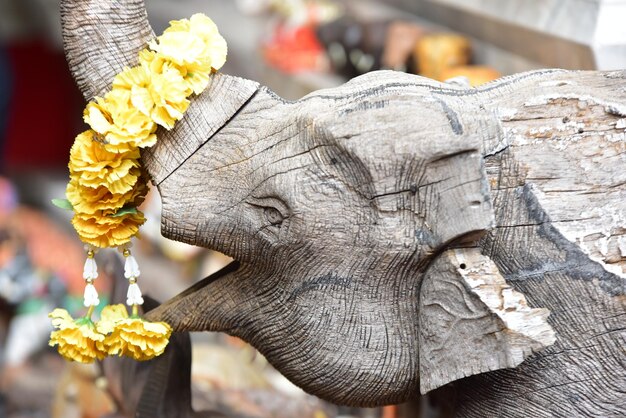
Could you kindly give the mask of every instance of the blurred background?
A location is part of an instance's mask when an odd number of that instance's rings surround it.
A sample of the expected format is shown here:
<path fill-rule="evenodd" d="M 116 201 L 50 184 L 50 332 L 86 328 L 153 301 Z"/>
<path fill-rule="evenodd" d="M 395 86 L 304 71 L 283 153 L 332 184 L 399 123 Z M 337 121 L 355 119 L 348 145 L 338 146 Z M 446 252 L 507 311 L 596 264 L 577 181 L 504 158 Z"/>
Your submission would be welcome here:
<path fill-rule="evenodd" d="M 380 69 L 404 71 L 440 80 L 476 86 L 511 73 L 549 67 L 608 70 L 626 68 L 626 0 L 311 0 L 145 0 L 155 33 L 160 33 L 170 21 L 203 12 L 216 21 L 230 48 L 224 72 L 259 81 L 287 99 L 297 99 L 314 90 L 333 87 L 361 74 Z M 58 305 L 79 313 L 82 305 L 84 251 L 69 223 L 71 214 L 49 204 L 51 199 L 64 197 L 69 149 L 76 134 L 84 129 L 81 114 L 85 104 L 71 77 L 63 55 L 59 16 L 59 0 L 0 0 L 0 417 L 112 417 L 120 403 L 101 367 L 67 364 L 46 344 L 51 329 L 47 313 Z M 192 334 L 192 401 L 194 408 L 233 411 L 245 417 L 344 417 L 396 418 L 437 416 L 426 399 L 417 399 L 409 404 L 371 409 L 338 408 L 311 397 L 289 383 L 246 343 L 222 334 Z M 156 300 L 163 301 L 230 262 L 221 254 L 169 241 L 159 235 L 159 196 L 154 192 L 143 208 L 149 220 L 134 251 L 142 267 L 142 287 Z M 109 293 L 112 281 L 105 276 L 97 281 L 102 295 Z"/>

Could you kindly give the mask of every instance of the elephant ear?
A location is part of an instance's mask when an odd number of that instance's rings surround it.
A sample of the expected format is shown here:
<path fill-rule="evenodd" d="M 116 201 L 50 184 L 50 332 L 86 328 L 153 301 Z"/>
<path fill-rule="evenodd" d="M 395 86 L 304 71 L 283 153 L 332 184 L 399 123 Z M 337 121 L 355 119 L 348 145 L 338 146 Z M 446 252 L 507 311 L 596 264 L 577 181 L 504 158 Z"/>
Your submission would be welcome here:
<path fill-rule="evenodd" d="M 554 332 L 547 322 L 548 310 L 529 308 L 524 296 L 508 286 L 495 264 L 477 248 L 448 249 L 475 241 L 495 225 L 495 219 L 485 164 L 485 150 L 499 150 L 505 142 L 500 124 L 495 115 L 480 106 L 473 107 L 470 101 L 460 99 L 455 87 L 444 87 L 423 79 L 416 84 L 415 79 L 398 74 L 386 74 L 392 80 L 384 87 L 388 90 L 367 97 L 355 107 L 342 110 L 354 120 L 325 124 L 337 139 L 370 170 L 366 184 L 373 185 L 372 190 L 362 190 L 363 194 L 372 195 L 382 214 L 411 210 L 415 224 L 406 221 L 409 217 L 403 214 L 404 230 L 415 228 L 414 238 L 419 248 L 424 249 L 429 264 L 421 281 L 418 321 L 420 392 L 425 393 L 463 377 L 504 368 L 515 367 L 534 352 L 555 343 Z M 391 141 L 381 141 L 379 132 L 374 135 L 357 131 L 366 121 L 381 121 Z M 351 82 L 362 90 L 381 89 L 378 76 L 362 77 Z M 433 85 L 424 89 L 424 83 Z"/>
<path fill-rule="evenodd" d="M 494 262 L 488 257 L 481 254 L 479 248 L 448 249 L 431 265 L 423 279 L 420 295 L 419 320 L 419 356 L 420 390 L 423 394 L 460 378 L 499 369 L 516 367 L 533 353 L 555 343 L 555 332 L 546 321 L 549 311 L 543 308 L 533 309 L 529 307 L 524 296 L 507 285 Z"/>

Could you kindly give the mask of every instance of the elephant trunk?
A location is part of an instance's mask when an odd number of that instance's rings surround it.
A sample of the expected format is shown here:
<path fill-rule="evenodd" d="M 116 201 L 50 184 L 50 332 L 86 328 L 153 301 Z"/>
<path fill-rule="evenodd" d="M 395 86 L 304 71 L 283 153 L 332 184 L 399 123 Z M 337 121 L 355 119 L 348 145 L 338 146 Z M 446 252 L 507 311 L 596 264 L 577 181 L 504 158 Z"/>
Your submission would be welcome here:
<path fill-rule="evenodd" d="M 146 314 L 146 319 L 153 321 L 164 321 L 171 325 L 175 331 L 228 331 L 233 325 L 233 319 L 242 305 L 236 301 L 237 295 L 228 289 L 235 288 L 231 285 L 238 280 L 239 262 L 234 261 L 219 271 L 202 280 L 160 306 Z M 218 281 L 231 284 L 221 285 Z"/>
<path fill-rule="evenodd" d="M 154 35 L 148 20 L 144 0 L 61 0 L 61 16 L 64 47 L 71 72 L 86 100 L 91 100 L 96 96 L 103 95 L 109 88 L 114 76 L 126 66 L 135 66 L 138 61 L 138 53 Z"/>

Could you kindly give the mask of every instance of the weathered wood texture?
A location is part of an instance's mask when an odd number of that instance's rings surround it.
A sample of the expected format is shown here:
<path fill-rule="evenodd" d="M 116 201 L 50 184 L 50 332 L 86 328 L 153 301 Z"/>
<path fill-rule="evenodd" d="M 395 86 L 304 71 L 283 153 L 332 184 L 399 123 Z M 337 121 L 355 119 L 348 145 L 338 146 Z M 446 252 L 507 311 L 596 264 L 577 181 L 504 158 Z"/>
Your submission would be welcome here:
<path fill-rule="evenodd" d="M 457 393 L 458 414 L 464 416 L 624 416 L 626 409 L 626 309 L 625 305 L 626 239 L 626 144 L 624 124 L 626 97 L 626 71 L 605 73 L 558 73 L 498 92 L 500 82 L 487 91 L 484 100 L 499 114 L 506 142 L 486 153 L 486 164 L 498 225 L 481 242 L 482 252 L 492 258 L 511 286 L 525 294 L 532 305 L 547 308 L 552 312 L 549 320 L 558 335 L 556 343 L 514 370 L 503 370 L 463 380 L 453 385 Z M 496 387 L 501 396 L 493 396 Z"/>
<path fill-rule="evenodd" d="M 423 279 L 420 295 L 419 342 L 420 390 L 424 393 L 471 374 L 517 366 L 533 352 L 555 343 L 554 331 L 545 321 L 550 312 L 546 309 L 529 309 L 526 298 L 507 284 L 495 264 L 489 257 L 482 254 L 479 248 L 448 250 L 436 259 Z"/>
<path fill-rule="evenodd" d="M 447 85 L 415 76 L 391 72 L 370 73 L 335 89 L 318 91 L 295 102 L 287 102 L 252 82 L 222 75 L 215 76 L 209 92 L 196 99 L 180 127 L 161 135 L 161 145 L 144 154 L 144 163 L 161 192 L 163 233 L 168 237 L 222 251 L 238 260 L 242 266 L 218 279 L 204 281 L 148 315 L 170 321 L 177 330 L 221 330 L 241 337 L 255 345 L 282 373 L 309 392 L 338 403 L 369 405 L 396 402 L 466 376 L 435 391 L 444 396 L 457 416 L 623 416 L 626 412 L 625 332 L 626 206 L 626 72 L 574 72 L 546 70 L 505 78 L 478 89 Z M 73 47 L 77 63 L 90 45 Z M 105 54 L 98 65 L 108 66 Z"/>
<path fill-rule="evenodd" d="M 488 228 L 490 231 L 477 245 L 515 289 L 525 294 L 533 307 L 550 309 L 558 342 L 519 369 L 463 381 L 458 410 L 469 416 L 484 416 L 484 408 L 491 407 L 491 415 L 522 416 L 620 415 L 624 410 L 624 282 L 625 144 L 623 123 L 624 73 L 582 73 L 553 70 L 510 77 L 479 90 L 464 90 L 397 73 L 370 74 L 334 91 L 321 91 L 294 103 L 284 103 L 263 90 L 228 125 L 160 187 L 164 205 L 164 234 L 224 251 L 250 265 L 227 282 L 216 283 L 189 297 L 174 301 L 165 317 L 187 329 L 223 329 L 252 341 L 284 373 L 306 389 L 339 402 L 360 403 L 397 401 L 414 389 L 419 374 L 424 391 L 460 377 L 518 364 L 524 356 L 552 340 L 542 322 L 535 324 L 543 338 L 515 338 L 515 329 L 490 321 L 480 330 L 484 317 L 460 316 L 474 335 L 458 327 L 442 327 L 434 341 L 410 317 L 443 319 L 468 307 L 474 292 L 466 287 L 457 304 L 439 304 L 440 314 L 416 301 L 417 294 L 433 299 L 439 296 L 419 289 L 420 275 L 435 276 L 442 287 L 447 277 L 428 264 L 449 241 Z M 480 198 L 480 171 L 467 172 L 455 145 L 454 138 L 462 138 L 466 147 L 476 147 L 473 137 L 480 140 L 490 193 Z M 493 201 L 496 228 L 482 227 L 462 215 L 478 201 L 485 212 Z M 279 229 L 245 205 L 280 208 L 286 215 Z M 469 181 L 440 189 L 434 165 L 443 160 L 448 182 L 459 176 Z M 450 160 L 430 156 L 425 144 L 448 148 Z M 288 210 L 276 203 L 257 203 L 254 194 L 288 200 Z M 458 229 L 439 237 L 442 223 Z M 457 196 L 447 202 L 442 191 L 457 190 Z M 420 362 L 407 359 L 407 352 L 420 353 Z M 362 377 L 367 371 L 381 370 L 384 375 Z M 327 168 L 342 164 L 345 169 L 329 173 Z M 335 381 L 354 370 L 347 383 Z M 200 185 L 195 179 L 200 171 L 207 174 Z M 295 336 L 291 344 L 284 341 L 286 334 Z M 476 339 L 473 351 L 464 343 Z M 436 349 L 446 351 L 440 358 L 433 354 Z M 359 263 L 367 263 L 368 271 L 360 271 Z M 177 192 L 191 186 L 192 193 Z"/>
<path fill-rule="evenodd" d="M 138 62 L 137 52 L 145 47 L 147 41 L 155 36 L 147 19 L 147 15 L 143 1 L 107 0 L 108 1 L 90 0 L 73 1 L 69 0 L 61 0 L 61 9 L 63 40 L 64 47 L 71 72 L 86 100 L 91 100 L 95 97 L 104 95 L 110 88 L 113 78 L 126 66 L 135 66 Z"/>

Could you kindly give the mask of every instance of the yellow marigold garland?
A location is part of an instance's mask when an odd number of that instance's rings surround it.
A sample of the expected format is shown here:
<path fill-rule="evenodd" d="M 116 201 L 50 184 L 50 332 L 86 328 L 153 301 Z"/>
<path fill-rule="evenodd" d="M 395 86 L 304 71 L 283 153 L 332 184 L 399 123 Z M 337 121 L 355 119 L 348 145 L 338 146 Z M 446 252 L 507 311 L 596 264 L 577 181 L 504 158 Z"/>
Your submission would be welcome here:
<path fill-rule="evenodd" d="M 108 355 L 126 355 L 138 360 L 148 360 L 163 353 L 172 330 L 166 322 L 152 323 L 138 317 L 138 307 L 144 303 L 137 281 L 141 271 L 130 251 L 130 242 L 145 221 L 143 213 L 137 209 L 147 193 L 147 178 L 140 166 L 140 149 L 152 146 L 157 142 L 156 130 L 158 126 L 170 129 L 182 118 L 190 103 L 189 96 L 201 93 L 208 85 L 211 73 L 220 69 L 225 62 L 227 50 L 226 42 L 211 19 L 202 14 L 195 14 L 191 18 L 170 22 L 170 26 L 161 36 L 149 43 L 149 48 L 139 52 L 139 66 L 125 69 L 113 79 L 111 91 L 89 103 L 84 110 L 83 117 L 90 129 L 78 135 L 71 149 L 69 166 L 70 178 L 66 191 L 66 200 L 56 203 L 74 210 L 72 223 L 80 238 L 87 246 L 87 255 L 83 275 L 86 282 L 84 304 L 88 311 L 85 317 L 74 320 L 66 310 L 56 309 L 50 314 L 55 331 L 51 333 L 50 346 L 57 346 L 60 354 L 66 359 L 86 363 L 101 359 Z M 94 323 L 91 318 L 94 309 L 100 302 L 93 283 L 98 275 L 94 254 L 97 248 L 118 247 L 123 253 L 125 260 L 125 276 L 129 281 L 127 304 L 133 309 L 130 318 L 124 305 L 107 306 L 103 309 L 100 321 Z"/>

